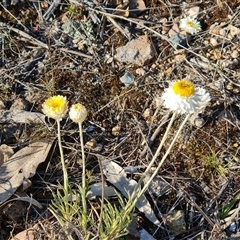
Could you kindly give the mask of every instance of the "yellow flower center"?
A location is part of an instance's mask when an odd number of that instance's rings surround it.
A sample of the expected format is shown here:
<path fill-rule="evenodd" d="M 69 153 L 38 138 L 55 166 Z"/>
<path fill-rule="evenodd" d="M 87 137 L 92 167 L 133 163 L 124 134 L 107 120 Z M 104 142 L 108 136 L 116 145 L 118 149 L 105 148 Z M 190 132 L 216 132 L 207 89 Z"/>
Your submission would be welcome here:
<path fill-rule="evenodd" d="M 82 109 L 82 105 L 78 103 L 79 104 L 74 104 L 73 106 L 74 110 L 79 111 Z"/>
<path fill-rule="evenodd" d="M 189 27 L 194 27 L 194 22 L 192 21 L 188 21 L 187 24 Z"/>
<path fill-rule="evenodd" d="M 57 112 L 61 111 L 64 106 L 65 102 L 65 99 L 63 97 L 57 96 L 55 96 L 53 97 L 47 100 L 49 101 L 46 102 L 46 106 L 50 107 L 51 109 L 52 107 L 52 111 Z"/>
<path fill-rule="evenodd" d="M 194 94 L 195 90 L 194 85 L 190 82 L 186 80 L 179 80 L 181 81 L 177 81 L 173 86 L 173 89 L 174 93 L 175 93 L 181 96 L 182 97 L 189 97 Z"/>

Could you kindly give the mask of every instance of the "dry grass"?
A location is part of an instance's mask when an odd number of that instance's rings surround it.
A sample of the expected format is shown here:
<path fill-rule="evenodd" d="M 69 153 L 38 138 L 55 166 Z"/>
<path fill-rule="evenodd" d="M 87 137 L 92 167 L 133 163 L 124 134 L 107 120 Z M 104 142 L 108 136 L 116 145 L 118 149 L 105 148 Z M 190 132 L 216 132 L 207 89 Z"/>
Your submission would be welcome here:
<path fill-rule="evenodd" d="M 63 1 L 51 15 L 46 14 L 52 2 L 29 2 L 19 3 L 15 6 L 8 4 L 5 8 L 1 3 L 0 10 L 1 71 L 0 90 L 0 99 L 4 102 L 6 109 L 10 108 L 16 97 L 29 101 L 29 111 L 41 111 L 41 105 L 45 99 L 54 94 L 66 95 L 70 103 L 80 102 L 85 105 L 89 112 L 88 120 L 84 124 L 85 133 L 84 138 L 85 142 L 93 139 L 104 147 L 97 154 L 93 149 L 87 150 L 87 168 L 92 171 L 92 182 L 99 182 L 101 178 L 98 163 L 98 156 L 114 159 L 123 166 L 147 166 L 160 141 L 166 125 L 162 126 L 146 154 L 141 154 L 144 148 L 144 140 L 149 139 L 167 114 L 166 109 L 157 110 L 155 100 L 170 81 L 183 78 L 187 78 L 199 86 L 204 86 L 211 94 L 212 102 L 200 116 L 206 124 L 200 128 L 189 122 L 160 172 L 159 176 L 171 185 L 171 191 L 158 197 L 151 192 L 148 196 L 164 228 L 157 229 L 143 217 L 138 223 L 151 233 L 157 239 L 170 239 L 173 234 L 165 224 L 167 215 L 175 209 L 185 211 L 186 230 L 176 235 L 176 239 L 231 239 L 235 234 L 228 229 L 232 222 L 236 223 L 236 233 L 240 233 L 238 200 L 232 207 L 233 212 L 230 219 L 220 219 L 222 208 L 234 199 L 240 189 L 239 185 L 240 105 L 240 58 L 231 56 L 235 50 L 239 54 L 240 34 L 229 39 L 230 25 L 240 28 L 239 12 L 240 8 L 237 0 L 217 1 L 204 1 L 198 4 L 194 1 L 187 1 L 186 6 L 176 1 L 165 1 L 145 0 L 147 10 L 137 16 L 133 14 L 129 18 L 113 16 L 112 11 L 106 10 L 108 14 L 104 13 L 105 8 L 116 8 L 119 3 L 115 1 L 108 1 L 100 4 L 94 1 L 82 3 Z M 47 208 L 52 198 L 51 191 L 57 191 L 57 181 L 62 181 L 62 172 L 57 149 L 54 150 L 47 163 L 41 165 L 32 180 L 32 187 L 27 190 L 27 194 L 32 196 L 44 205 L 44 211 L 29 207 L 27 215 L 15 221 L 2 214 L 0 239 L 8 239 L 11 233 L 15 234 L 38 223 L 38 239 L 64 239 L 55 220 L 49 213 Z M 197 5 L 201 7 L 199 18 L 204 30 L 189 39 L 189 45 L 179 54 L 185 54 L 184 60 L 177 61 L 178 50 L 174 49 L 169 42 L 168 36 L 162 33 L 163 27 L 158 20 L 166 18 L 170 26 L 184 15 L 185 9 Z M 147 33 L 155 48 L 155 58 L 145 66 L 137 66 L 108 59 L 114 56 L 117 47 L 125 45 L 129 40 L 124 34 L 133 39 Z M 63 142 L 70 183 L 73 185 L 81 182 L 81 167 L 78 162 L 80 154 L 76 126 L 65 119 L 63 126 Z M 21 144 L 36 139 L 55 134 L 55 128 L 43 125 L 39 127 L 33 124 L 28 126 L 16 125 L 18 130 L 7 138 L 1 135 L 1 142 L 12 146 L 17 150 Z M 72 38 L 61 30 L 62 23 L 72 20 L 81 22 L 81 37 L 82 45 L 80 51 L 74 44 Z M 126 70 L 134 74 L 136 78 L 136 85 L 125 88 L 119 80 Z M 113 136 L 112 130 L 117 124 L 120 128 L 119 136 Z M 143 117 L 146 108 L 154 113 L 148 118 Z M 184 118 L 179 117 L 174 124 L 175 131 Z M 8 129 L 10 123 L 0 124 L 0 129 Z M 141 76 L 136 69 L 145 70 Z M 116 24 L 108 20 L 112 15 Z M 170 143 L 170 138 L 165 147 Z M 213 45 L 215 39 L 217 44 Z"/>

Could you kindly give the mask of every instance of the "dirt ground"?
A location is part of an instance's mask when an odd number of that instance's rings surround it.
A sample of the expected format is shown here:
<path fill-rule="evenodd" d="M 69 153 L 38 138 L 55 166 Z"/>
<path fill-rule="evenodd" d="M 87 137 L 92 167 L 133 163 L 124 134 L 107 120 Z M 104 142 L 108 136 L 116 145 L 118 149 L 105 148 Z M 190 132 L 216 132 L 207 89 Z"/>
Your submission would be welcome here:
<path fill-rule="evenodd" d="M 239 205 L 240 187 L 239 163 L 240 127 L 240 0 L 212 1 L 142 0 L 76 1 L 46 1 L 17 1 L 0 2 L 0 41 L 1 45 L 0 82 L 0 103 L 1 119 L 7 111 L 22 110 L 42 114 L 42 104 L 48 97 L 58 94 L 66 96 L 70 105 L 79 101 L 88 108 L 89 115 L 83 126 L 86 146 L 87 168 L 92 171 L 92 183 L 101 182 L 101 176 L 97 162 L 101 158 L 111 158 L 123 167 L 136 167 L 137 173 L 129 174 L 129 178 L 137 179 L 147 165 L 161 140 L 167 125 L 164 120 L 169 119 L 168 110 L 156 106 L 163 91 L 171 82 L 185 78 L 206 89 L 211 94 L 211 102 L 203 112 L 192 117 L 182 132 L 155 182 L 157 186 L 150 189 L 146 195 L 162 225 L 158 228 L 144 217 L 144 213 L 136 212 L 138 229 L 143 228 L 155 239 L 240 239 Z M 30 185 L 24 189 L 18 189 L 20 196 L 29 196 L 42 204 L 43 208 L 39 209 L 25 201 L 1 202 L 0 239 L 10 239 L 16 234 L 37 225 L 35 239 L 64 239 L 58 232 L 60 227 L 48 210 L 52 197 L 52 192 L 57 190 L 58 181 L 62 182 L 62 172 L 57 144 L 55 142 L 46 160 L 38 166 L 35 175 L 28 179 Z M 33 141 L 54 136 L 56 132 L 56 127 L 51 119 L 45 119 L 47 123 L 24 123 L 8 119 L 0 122 L 1 135 L 0 144 L 9 146 L 15 153 Z M 66 118 L 62 122 L 62 138 L 70 182 L 75 185 L 81 181 L 81 166 L 78 161 L 79 152 L 77 127 Z M 194 35 L 187 34 L 178 28 L 179 20 L 194 12 L 203 29 Z M 171 133 L 159 157 L 163 155 L 184 117 L 179 115 L 174 123 Z M 161 183 L 167 183 L 169 187 L 167 191 L 157 191 Z M 136 236 L 131 232 L 125 239 L 144 239 Z M 121 79 L 127 71 L 131 75 L 130 79 Z M 144 152 L 146 145 L 155 132 L 155 136 L 149 143 L 149 148 Z M 135 57 L 131 52 L 135 46 L 138 52 Z M 181 42 L 176 42 L 176 36 L 181 38 Z M 127 45 L 136 39 L 132 46 Z M 169 219 L 173 216 L 173 224 Z"/>

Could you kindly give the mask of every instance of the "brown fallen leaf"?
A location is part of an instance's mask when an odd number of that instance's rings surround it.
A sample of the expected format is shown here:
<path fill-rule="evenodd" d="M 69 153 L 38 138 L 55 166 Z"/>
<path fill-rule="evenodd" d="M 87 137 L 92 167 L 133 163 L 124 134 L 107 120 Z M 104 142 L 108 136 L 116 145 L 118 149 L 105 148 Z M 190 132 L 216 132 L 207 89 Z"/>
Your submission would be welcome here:
<path fill-rule="evenodd" d="M 53 142 L 55 138 L 51 138 L 47 139 L 43 139 L 33 143 L 29 144 L 29 146 L 25 147 L 17 152 L 5 163 L 0 167 L 0 204 L 4 202 L 12 196 L 15 192 L 18 187 L 22 184 L 24 180 L 34 176 L 37 168 L 40 163 L 45 161 Z"/>

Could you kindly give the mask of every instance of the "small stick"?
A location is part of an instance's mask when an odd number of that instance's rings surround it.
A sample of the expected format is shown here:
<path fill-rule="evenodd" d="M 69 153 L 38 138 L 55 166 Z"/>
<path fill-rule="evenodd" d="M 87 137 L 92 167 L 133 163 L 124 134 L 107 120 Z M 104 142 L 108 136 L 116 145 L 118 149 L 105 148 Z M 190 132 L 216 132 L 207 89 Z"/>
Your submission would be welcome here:
<path fill-rule="evenodd" d="M 157 128 L 154 132 L 149 141 L 144 148 L 140 155 L 140 158 L 143 158 L 146 154 L 147 150 L 150 148 L 153 143 L 155 139 L 158 135 L 162 126 L 168 122 L 171 115 L 170 111 L 167 115 L 162 118 L 161 122 Z"/>
<path fill-rule="evenodd" d="M 54 0 L 52 4 L 50 6 L 46 12 L 43 16 L 43 18 L 45 22 L 49 19 L 51 14 L 52 14 L 61 2 L 61 0 Z"/>

